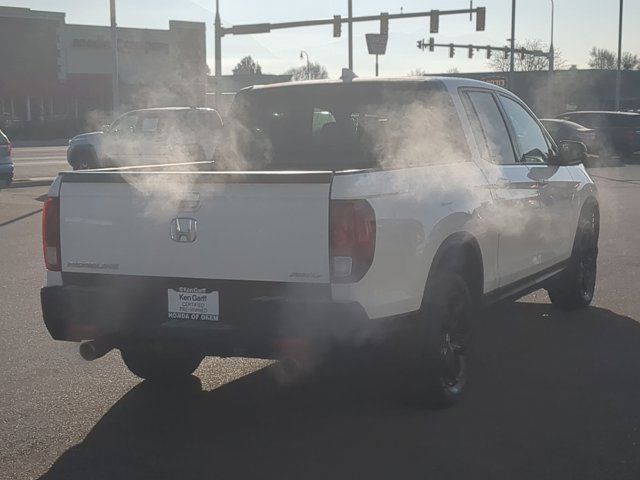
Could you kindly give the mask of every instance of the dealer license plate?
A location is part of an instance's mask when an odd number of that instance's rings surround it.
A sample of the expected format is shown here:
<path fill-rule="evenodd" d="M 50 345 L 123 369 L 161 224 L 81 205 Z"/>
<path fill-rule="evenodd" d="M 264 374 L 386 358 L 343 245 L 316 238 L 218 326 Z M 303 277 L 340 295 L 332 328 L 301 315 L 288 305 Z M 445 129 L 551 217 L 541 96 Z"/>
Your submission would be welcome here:
<path fill-rule="evenodd" d="M 209 292 L 204 289 L 180 287 L 177 289 L 168 289 L 168 319 L 174 319 L 215 321 L 219 321 L 219 292 L 215 291 Z"/>

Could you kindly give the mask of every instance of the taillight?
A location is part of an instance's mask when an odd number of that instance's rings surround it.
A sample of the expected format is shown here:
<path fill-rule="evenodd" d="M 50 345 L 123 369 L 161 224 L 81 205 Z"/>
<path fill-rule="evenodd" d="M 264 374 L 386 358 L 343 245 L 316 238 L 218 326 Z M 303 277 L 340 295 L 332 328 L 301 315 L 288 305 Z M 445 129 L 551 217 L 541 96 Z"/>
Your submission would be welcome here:
<path fill-rule="evenodd" d="M 356 282 L 363 278 L 371 266 L 374 257 L 376 238 L 376 222 L 374 210 L 366 200 L 331 200 L 329 215 L 329 232 L 330 264 L 332 281 L 342 283 L 351 283 Z"/>
<path fill-rule="evenodd" d="M 7 156 L 10 156 L 12 151 L 12 143 L 9 141 L 7 144 L 7 149 L 6 147 L 7 152 Z"/>
<path fill-rule="evenodd" d="M 51 271 L 61 271 L 60 240 L 60 205 L 59 198 L 47 197 L 43 209 L 42 226 L 43 250 L 46 268 Z"/>

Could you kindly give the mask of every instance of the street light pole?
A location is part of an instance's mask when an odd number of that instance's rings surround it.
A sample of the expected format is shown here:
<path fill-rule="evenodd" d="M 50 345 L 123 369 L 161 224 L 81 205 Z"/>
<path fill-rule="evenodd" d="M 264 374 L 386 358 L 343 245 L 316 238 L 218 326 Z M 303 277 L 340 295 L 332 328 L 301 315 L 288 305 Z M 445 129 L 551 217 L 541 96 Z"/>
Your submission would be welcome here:
<path fill-rule="evenodd" d="M 554 40 L 554 0 L 551 0 L 551 37 L 549 55 L 549 72 L 553 72 L 555 68 L 554 62 L 555 63 Z"/>
<path fill-rule="evenodd" d="M 220 84 L 221 80 L 222 58 L 221 45 L 222 35 L 221 20 L 219 10 L 219 0 L 216 0 L 216 8 L 214 29 L 215 43 L 215 64 L 214 68 L 215 80 L 215 87 L 214 91 L 215 97 L 215 106 L 219 109 L 221 106 L 221 101 L 220 97 L 221 93 L 221 86 Z"/>
<path fill-rule="evenodd" d="M 300 53 L 300 59 L 303 60 L 304 56 L 306 56 L 307 66 L 307 79 L 310 80 L 311 80 L 311 67 L 308 53 L 306 51 L 302 50 Z"/>
<path fill-rule="evenodd" d="M 348 59 L 349 69 L 353 72 L 353 20 L 352 22 L 353 16 L 352 0 L 348 0 Z"/>
<path fill-rule="evenodd" d="M 119 77 L 118 54 L 118 37 L 116 17 L 116 5 L 115 0 L 110 0 L 110 21 L 112 41 L 113 54 L 112 77 L 112 116 L 117 116 L 120 104 L 119 91 Z"/>
<path fill-rule="evenodd" d="M 621 74 L 622 40 L 623 16 L 623 0 L 620 0 L 619 15 L 619 22 L 618 45 L 618 54 L 617 61 L 616 82 L 615 107 L 616 111 L 620 109 L 621 98 Z"/>

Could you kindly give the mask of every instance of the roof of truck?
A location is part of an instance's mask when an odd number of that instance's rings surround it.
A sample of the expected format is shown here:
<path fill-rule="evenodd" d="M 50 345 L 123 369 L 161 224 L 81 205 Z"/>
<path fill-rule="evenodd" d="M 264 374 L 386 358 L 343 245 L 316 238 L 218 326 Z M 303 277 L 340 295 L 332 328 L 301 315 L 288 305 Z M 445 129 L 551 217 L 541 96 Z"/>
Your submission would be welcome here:
<path fill-rule="evenodd" d="M 411 76 L 409 77 L 375 78 L 361 78 L 357 77 L 351 80 L 333 79 L 312 80 L 288 82 L 279 83 L 264 85 L 256 85 L 247 87 L 241 90 L 263 90 L 283 88 L 329 85 L 370 84 L 382 83 L 401 84 L 441 84 L 448 88 L 469 87 L 477 87 L 508 92 L 507 90 L 490 83 L 478 80 L 458 77 L 432 76 L 427 77 L 421 76 Z"/>

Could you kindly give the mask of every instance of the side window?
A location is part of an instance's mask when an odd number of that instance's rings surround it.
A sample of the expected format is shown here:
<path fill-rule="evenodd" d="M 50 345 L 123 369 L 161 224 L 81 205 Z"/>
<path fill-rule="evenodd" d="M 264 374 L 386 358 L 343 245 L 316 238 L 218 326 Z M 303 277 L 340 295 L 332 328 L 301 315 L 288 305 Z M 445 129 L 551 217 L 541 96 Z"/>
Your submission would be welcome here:
<path fill-rule="evenodd" d="M 469 117 L 476 140 L 481 149 L 483 149 L 493 163 L 500 164 L 511 164 L 515 163 L 515 156 L 507 127 L 492 94 L 488 92 L 471 91 L 467 93 L 467 107 L 469 111 Z"/>
<path fill-rule="evenodd" d="M 138 122 L 138 114 L 130 113 L 132 114 L 127 114 L 117 119 L 111 127 L 110 133 L 121 136 L 124 135 L 130 135 L 135 133 Z"/>
<path fill-rule="evenodd" d="M 517 142 L 523 162 L 528 163 L 546 163 L 553 154 L 549 144 L 541 128 L 534 118 L 516 101 L 506 96 L 500 95 L 501 101 L 506 114 L 514 130 Z"/>

